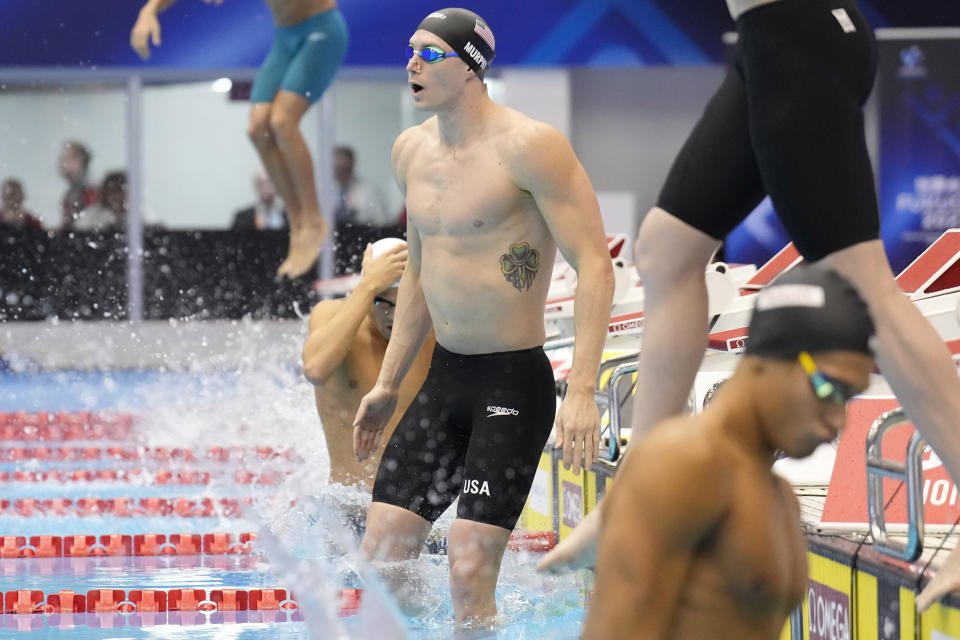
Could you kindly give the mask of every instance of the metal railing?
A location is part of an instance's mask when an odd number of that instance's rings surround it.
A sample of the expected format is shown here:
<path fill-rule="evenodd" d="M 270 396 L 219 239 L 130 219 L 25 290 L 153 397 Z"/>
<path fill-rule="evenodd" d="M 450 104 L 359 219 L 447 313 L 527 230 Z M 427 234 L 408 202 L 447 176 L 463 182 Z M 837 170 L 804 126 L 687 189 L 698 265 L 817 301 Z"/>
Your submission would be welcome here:
<path fill-rule="evenodd" d="M 620 379 L 627 375 L 631 375 L 638 370 L 638 361 L 634 356 L 633 360 L 616 366 L 611 374 L 607 384 L 607 402 L 609 410 L 609 434 L 608 461 L 613 462 L 620 457 L 621 406 Z"/>
<path fill-rule="evenodd" d="M 890 429 L 909 421 L 901 408 L 883 413 L 870 427 L 866 440 L 866 460 L 869 524 L 875 548 L 888 555 L 910 562 L 915 560 L 922 554 L 924 530 L 922 463 L 921 457 L 927 443 L 919 432 L 915 432 L 908 443 L 905 461 L 901 462 L 882 457 L 882 440 Z M 886 528 L 885 513 L 885 500 L 883 483 L 885 478 L 903 481 L 906 490 L 908 522 L 907 541 L 903 543 L 892 540 Z"/>

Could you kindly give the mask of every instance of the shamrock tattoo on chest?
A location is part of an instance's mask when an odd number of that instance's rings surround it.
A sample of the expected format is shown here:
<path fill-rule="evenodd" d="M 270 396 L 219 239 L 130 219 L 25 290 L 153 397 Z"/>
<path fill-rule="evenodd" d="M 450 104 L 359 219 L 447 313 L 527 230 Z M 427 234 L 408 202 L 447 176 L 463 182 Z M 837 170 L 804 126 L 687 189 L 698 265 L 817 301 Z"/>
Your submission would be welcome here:
<path fill-rule="evenodd" d="M 500 257 L 501 269 L 505 278 L 520 292 L 530 288 L 539 270 L 540 264 L 540 253 L 537 249 L 533 249 L 528 242 L 510 244 L 508 253 L 504 254 Z"/>

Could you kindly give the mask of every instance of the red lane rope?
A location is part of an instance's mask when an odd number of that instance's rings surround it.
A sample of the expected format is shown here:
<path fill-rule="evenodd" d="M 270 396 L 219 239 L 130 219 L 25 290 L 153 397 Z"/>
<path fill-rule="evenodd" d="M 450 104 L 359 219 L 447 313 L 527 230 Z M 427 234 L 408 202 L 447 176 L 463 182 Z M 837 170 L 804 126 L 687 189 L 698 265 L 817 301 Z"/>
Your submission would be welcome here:
<path fill-rule="evenodd" d="M 136 419 L 132 414 L 103 411 L 95 412 L 86 411 L 74 412 L 0 412 L 0 440 L 23 441 L 114 440 L 125 440 L 129 438 Z"/>
<path fill-rule="evenodd" d="M 210 447 L 202 451 L 196 451 L 184 448 L 154 447 L 125 448 L 121 447 L 57 447 L 37 446 L 31 447 L 17 446 L 15 447 L 0 447 L 0 462 L 49 461 L 135 461 L 150 460 L 160 462 L 176 462 L 189 463 L 201 460 L 216 462 L 241 462 L 253 459 L 264 461 L 274 460 L 303 461 L 292 449 L 277 449 L 268 446 L 250 447 Z"/>
<path fill-rule="evenodd" d="M 232 589 L 227 588 L 207 590 L 198 588 L 125 590 L 101 587 L 80 594 L 70 590 L 46 593 L 40 590 L 23 589 L 1 592 L 3 614 L 15 619 L 2 626 L 11 629 L 14 625 L 21 631 L 41 629 L 45 626 L 68 627 L 86 624 L 92 627 L 111 628 L 122 626 L 147 626 L 169 624 L 194 625 L 207 623 L 279 622 L 304 620 L 294 592 L 281 588 Z M 346 588 L 336 594 L 338 613 L 342 618 L 358 613 L 364 589 Z"/>
<path fill-rule="evenodd" d="M 292 471 L 271 471 L 257 474 L 240 468 L 231 474 L 202 471 L 161 470 L 156 472 L 147 472 L 140 470 L 82 469 L 65 471 L 54 470 L 38 472 L 28 471 L 0 472 L 0 483 L 9 483 L 13 482 L 30 483 L 56 482 L 65 484 L 89 482 L 101 482 L 136 483 L 142 486 L 191 485 L 207 485 L 216 480 L 231 480 L 239 484 L 275 486 L 281 484 L 285 478 L 292 474 Z"/>
<path fill-rule="evenodd" d="M 108 556 L 211 555 L 250 554 L 257 535 L 252 533 L 220 533 L 147 534 L 129 535 L 125 534 L 52 536 L 0 536 L 0 557 L 5 559 L 32 557 L 46 558 Z M 552 531 L 514 531 L 509 538 L 508 548 L 514 551 L 547 552 L 556 545 L 556 537 Z"/>
<path fill-rule="evenodd" d="M 218 517 L 236 518 L 241 516 L 243 507 L 253 504 L 252 498 L 158 498 L 118 498 L 106 499 L 88 498 L 70 499 L 60 498 L 39 500 L 29 498 L 13 499 L 0 499 L 0 515 L 15 515 L 23 517 L 52 516 L 90 517 L 98 516 L 131 517 L 147 516 L 152 517 Z"/>
<path fill-rule="evenodd" d="M 257 534 L 251 532 L 238 534 L 230 533 L 141 534 L 135 535 L 111 534 L 106 535 L 34 536 L 0 536 L 0 557 L 5 559 L 32 557 L 44 558 L 110 556 L 213 555 L 231 555 L 250 554 Z"/>

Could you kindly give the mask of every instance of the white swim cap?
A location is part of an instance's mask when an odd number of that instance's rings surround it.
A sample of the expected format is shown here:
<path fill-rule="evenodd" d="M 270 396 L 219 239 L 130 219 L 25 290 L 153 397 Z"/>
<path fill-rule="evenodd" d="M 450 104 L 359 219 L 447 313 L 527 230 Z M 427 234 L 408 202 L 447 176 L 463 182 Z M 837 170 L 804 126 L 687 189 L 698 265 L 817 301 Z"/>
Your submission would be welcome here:
<path fill-rule="evenodd" d="M 372 249 L 371 259 L 376 259 L 396 247 L 406 248 L 407 244 L 405 240 L 393 237 L 387 237 L 376 241 L 371 245 Z M 397 287 L 400 283 L 399 279 L 387 288 Z"/>
<path fill-rule="evenodd" d="M 393 237 L 387 237 L 376 241 L 372 245 L 372 258 L 375 259 L 379 257 L 388 251 L 398 246 L 406 248 L 407 244 L 405 240 Z"/>

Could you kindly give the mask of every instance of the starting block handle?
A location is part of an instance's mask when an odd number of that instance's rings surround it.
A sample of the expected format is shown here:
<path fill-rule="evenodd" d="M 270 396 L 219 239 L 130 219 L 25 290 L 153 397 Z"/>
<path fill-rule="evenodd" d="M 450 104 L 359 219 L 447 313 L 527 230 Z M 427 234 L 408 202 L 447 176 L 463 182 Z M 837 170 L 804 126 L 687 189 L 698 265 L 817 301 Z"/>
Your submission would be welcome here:
<path fill-rule="evenodd" d="M 924 520 L 922 490 L 922 456 L 927 443 L 918 431 L 913 434 L 908 444 L 904 463 L 884 458 L 882 452 L 882 440 L 890 429 L 909 421 L 902 408 L 883 413 L 871 426 L 866 437 L 866 465 L 869 523 L 875 546 L 880 552 L 911 563 L 919 557 L 923 550 Z M 883 483 L 886 477 L 904 482 L 907 496 L 908 534 L 906 544 L 893 541 L 887 531 L 884 512 L 885 502 Z"/>
<path fill-rule="evenodd" d="M 607 387 L 610 431 L 610 441 L 608 459 L 612 463 L 620 457 L 620 441 L 621 423 L 619 380 L 626 375 L 631 375 L 638 370 L 638 363 L 634 354 L 634 360 L 620 365 L 615 368 L 609 379 Z"/>

